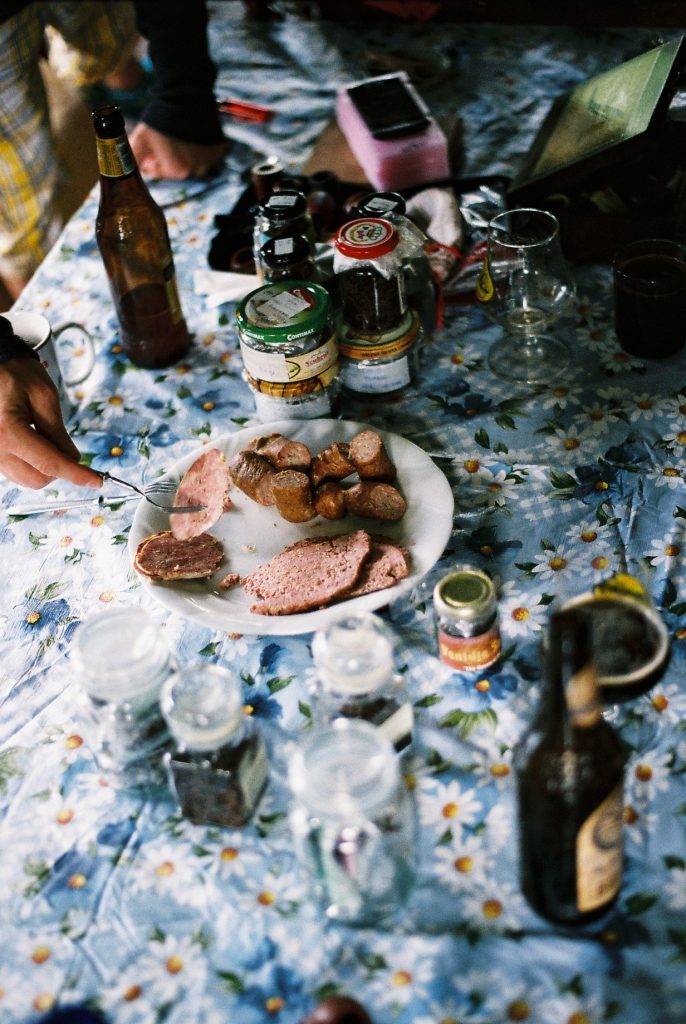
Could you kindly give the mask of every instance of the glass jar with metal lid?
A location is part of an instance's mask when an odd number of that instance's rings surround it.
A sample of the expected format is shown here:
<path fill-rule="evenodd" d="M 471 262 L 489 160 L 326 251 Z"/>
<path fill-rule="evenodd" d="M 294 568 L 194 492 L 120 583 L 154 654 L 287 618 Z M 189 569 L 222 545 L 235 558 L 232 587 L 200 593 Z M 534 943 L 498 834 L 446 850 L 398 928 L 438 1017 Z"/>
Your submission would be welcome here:
<path fill-rule="evenodd" d="M 433 593 L 433 599 L 437 620 L 439 659 L 455 671 L 468 672 L 478 672 L 495 663 L 501 652 L 501 641 L 498 620 L 497 598 L 493 582 L 485 572 L 471 565 L 459 565 L 436 584 Z"/>
<path fill-rule="evenodd" d="M 327 723 L 339 717 L 362 719 L 378 727 L 391 741 L 398 752 L 407 748 L 412 740 L 413 708 L 408 698 L 403 678 L 394 668 L 394 641 L 390 630 L 380 617 L 368 611 L 345 616 L 315 633 L 312 645 L 312 656 L 318 674 L 311 688 L 313 717 L 316 724 Z"/>
<path fill-rule="evenodd" d="M 252 292 L 240 303 L 236 312 L 245 377 L 255 399 L 258 417 L 264 422 L 285 418 L 312 418 L 331 415 L 337 393 L 338 361 L 338 344 L 330 322 L 330 302 L 328 292 L 322 287 L 309 281 L 283 281 L 264 286 Z"/>
<path fill-rule="evenodd" d="M 339 229 L 334 242 L 334 272 L 339 289 L 342 320 L 358 335 L 375 336 L 398 328 L 407 310 L 403 268 L 403 254 L 398 231 L 389 221 L 382 218 L 366 217 L 348 222 Z"/>
<path fill-rule="evenodd" d="M 244 712 L 241 680 L 234 673 L 219 665 L 196 664 L 183 667 L 166 680 L 160 696 L 161 709 L 176 742 L 176 749 L 165 754 L 165 762 L 171 787 L 176 796 L 182 814 L 194 823 L 202 824 L 211 823 L 235 827 L 243 825 L 251 817 L 267 783 L 268 767 L 266 747 L 258 727 Z"/>
<path fill-rule="evenodd" d="M 283 189 L 272 192 L 268 199 L 256 207 L 253 236 L 253 247 L 256 265 L 259 273 L 259 253 L 262 246 L 271 239 L 300 236 L 306 239 L 313 255 L 316 238 L 313 222 L 309 212 L 305 195 L 296 189 Z"/>
<path fill-rule="evenodd" d="M 351 392 L 389 397 L 395 395 L 406 387 L 416 383 L 419 373 L 419 360 L 423 335 L 419 314 L 413 310 L 407 310 L 397 328 L 375 336 L 360 336 L 341 317 L 335 322 L 341 360 L 340 379 L 341 385 Z"/>
<path fill-rule="evenodd" d="M 325 728 L 314 731 L 294 752 L 289 767 L 289 781 L 293 799 L 290 820 L 297 853 L 310 877 L 316 897 L 329 917 L 348 924 L 374 924 L 396 914 L 411 893 L 415 872 L 415 850 L 416 828 L 414 803 L 400 775 L 399 759 L 387 737 L 366 721 L 339 718 Z"/>
<path fill-rule="evenodd" d="M 370 192 L 360 197 L 356 204 L 357 217 L 380 217 L 391 222 L 400 233 L 403 252 L 403 269 L 405 277 L 405 287 L 408 306 L 419 313 L 422 327 L 426 335 L 431 336 L 437 325 L 437 303 L 435 282 L 427 253 L 428 240 L 425 234 L 413 220 L 406 215 L 406 202 L 403 196 L 394 192 Z"/>
<path fill-rule="evenodd" d="M 162 756 L 171 744 L 171 738 L 159 706 L 159 696 L 163 683 L 176 668 L 161 627 L 141 608 L 120 608 L 92 616 L 81 624 L 76 634 L 72 656 L 80 689 L 78 711 L 85 735 L 99 770 L 114 787 L 136 792 L 147 792 L 150 788 L 166 784 Z"/>
<path fill-rule="evenodd" d="M 273 238 L 264 243 L 259 251 L 258 260 L 263 280 L 267 284 L 285 280 L 316 280 L 315 267 L 311 247 L 305 237 L 296 235 L 282 238 Z"/>

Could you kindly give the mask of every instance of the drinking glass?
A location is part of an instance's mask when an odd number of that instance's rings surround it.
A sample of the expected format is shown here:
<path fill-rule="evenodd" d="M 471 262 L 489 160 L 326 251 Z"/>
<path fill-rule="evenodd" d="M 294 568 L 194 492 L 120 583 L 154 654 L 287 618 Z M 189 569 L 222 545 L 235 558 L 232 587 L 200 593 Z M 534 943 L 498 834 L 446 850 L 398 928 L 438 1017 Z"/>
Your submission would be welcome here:
<path fill-rule="evenodd" d="M 571 358 L 564 342 L 545 333 L 547 327 L 571 309 L 575 292 L 570 272 L 563 258 L 559 241 L 559 225 L 556 217 L 547 211 L 530 208 L 521 208 L 499 214 L 489 222 L 486 256 L 476 292 L 477 298 L 485 314 L 505 329 L 506 335 L 491 347 L 488 357 L 489 366 L 496 375 L 508 380 L 530 382 L 548 381 L 567 367 Z"/>
<path fill-rule="evenodd" d="M 686 245 L 667 239 L 648 239 L 631 242 L 614 257 L 613 267 L 615 328 L 617 338 L 624 351 L 641 358 L 664 358 L 675 354 L 682 349 L 686 340 Z"/>
<path fill-rule="evenodd" d="M 625 743 L 638 754 L 652 746 L 658 736 L 658 719 L 648 693 L 664 676 L 670 657 L 669 636 L 664 623 L 653 601 L 641 569 L 632 564 L 629 570 L 619 572 L 590 590 L 580 588 L 575 591 L 570 580 L 558 589 L 552 608 L 560 610 L 580 608 L 588 613 L 592 627 L 594 654 L 605 718 L 618 729 Z"/>

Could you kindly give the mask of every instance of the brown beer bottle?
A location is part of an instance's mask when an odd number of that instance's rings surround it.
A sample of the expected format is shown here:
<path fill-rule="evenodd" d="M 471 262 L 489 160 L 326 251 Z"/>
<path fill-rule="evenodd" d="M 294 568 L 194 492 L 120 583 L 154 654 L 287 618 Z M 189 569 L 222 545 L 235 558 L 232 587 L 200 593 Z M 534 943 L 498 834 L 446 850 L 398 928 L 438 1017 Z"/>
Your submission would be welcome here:
<path fill-rule="evenodd" d="M 517 749 L 515 759 L 517 781 L 522 891 L 534 910 L 551 921 L 567 924 L 583 924 L 601 916 L 615 900 L 621 885 L 624 755 L 618 736 L 602 716 L 596 673 L 591 647 L 591 624 L 586 613 L 576 610 L 557 613 L 551 620 L 544 678 L 544 693 L 538 715 Z"/>
<path fill-rule="evenodd" d="M 122 346 L 133 362 L 142 367 L 162 367 L 173 363 L 183 356 L 189 347 L 189 335 L 180 304 L 173 260 L 164 214 L 153 199 L 139 171 L 128 140 L 121 111 L 117 106 L 106 105 L 93 112 L 100 180 L 100 201 L 96 222 L 96 238 L 106 271 L 121 331 Z"/>

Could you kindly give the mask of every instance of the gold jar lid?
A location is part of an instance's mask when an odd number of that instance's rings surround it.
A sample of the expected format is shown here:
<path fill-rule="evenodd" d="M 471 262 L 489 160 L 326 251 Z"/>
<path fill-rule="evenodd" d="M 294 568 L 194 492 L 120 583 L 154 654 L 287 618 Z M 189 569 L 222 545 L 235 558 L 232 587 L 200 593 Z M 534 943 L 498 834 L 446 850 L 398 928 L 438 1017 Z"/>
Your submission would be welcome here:
<path fill-rule="evenodd" d="M 434 606 L 438 614 L 452 619 L 472 622 L 488 618 L 493 612 L 496 606 L 496 597 L 494 585 L 489 576 L 481 570 L 470 566 L 459 566 L 439 581 L 434 588 L 433 595 Z"/>

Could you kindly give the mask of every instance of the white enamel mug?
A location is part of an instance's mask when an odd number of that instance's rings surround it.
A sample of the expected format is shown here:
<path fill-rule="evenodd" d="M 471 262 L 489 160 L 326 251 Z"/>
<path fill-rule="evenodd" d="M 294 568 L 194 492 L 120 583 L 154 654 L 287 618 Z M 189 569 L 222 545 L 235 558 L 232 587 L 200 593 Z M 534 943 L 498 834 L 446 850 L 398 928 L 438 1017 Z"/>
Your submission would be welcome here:
<path fill-rule="evenodd" d="M 95 359 L 93 340 L 86 328 L 75 322 L 67 322 L 54 329 L 42 314 L 29 311 L 10 311 L 2 314 L 12 325 L 14 333 L 37 352 L 43 365 L 57 388 L 63 418 L 65 422 L 74 410 L 75 404 L 67 390 L 82 383 L 92 371 Z"/>

